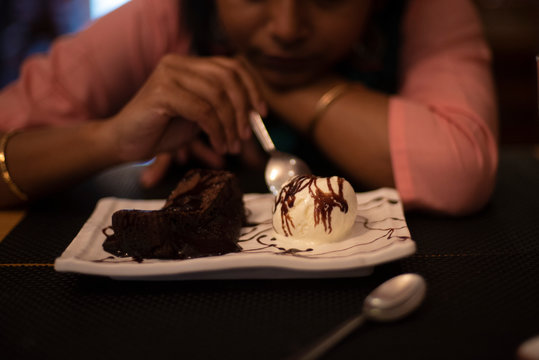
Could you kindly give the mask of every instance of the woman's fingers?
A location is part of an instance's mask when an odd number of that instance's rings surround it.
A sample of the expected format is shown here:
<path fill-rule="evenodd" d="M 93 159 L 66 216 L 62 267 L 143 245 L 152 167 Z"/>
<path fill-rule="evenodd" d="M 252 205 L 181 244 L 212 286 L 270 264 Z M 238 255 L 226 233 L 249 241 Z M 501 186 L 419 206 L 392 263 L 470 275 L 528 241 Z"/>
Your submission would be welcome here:
<path fill-rule="evenodd" d="M 226 159 L 200 139 L 196 139 L 187 144 L 179 148 L 176 152 L 176 160 L 179 164 L 184 165 L 188 163 L 189 161 L 194 160 L 201 163 L 205 166 L 216 169 L 221 169 L 225 167 L 226 163 Z"/>
<path fill-rule="evenodd" d="M 213 147 L 218 151 L 223 154 L 228 151 L 227 141 L 223 126 L 215 108 L 208 100 L 200 97 L 195 93 L 176 85 L 171 85 L 163 87 L 155 96 L 160 104 L 158 107 L 163 109 L 169 118 L 180 117 L 196 123 L 208 136 Z"/>
<path fill-rule="evenodd" d="M 158 155 L 157 155 L 151 163 L 145 167 L 140 176 L 140 181 L 143 186 L 147 188 L 151 187 L 158 183 L 165 175 L 170 165 L 171 161 L 171 155 L 168 153 L 163 153 Z"/>
<path fill-rule="evenodd" d="M 200 131 L 200 127 L 197 123 L 176 117 L 170 120 L 169 121 L 166 129 L 161 136 L 155 151 L 159 153 L 162 152 L 168 152 L 173 151 L 186 144 L 192 141 Z"/>
<path fill-rule="evenodd" d="M 227 135 L 227 139 L 239 140 L 237 136 L 243 140 L 248 139 L 251 134 L 248 115 L 250 111 L 254 109 L 266 115 L 267 109 L 254 81 L 248 72 L 239 60 L 222 57 L 200 58 L 189 58 L 171 55 L 167 57 L 165 64 L 175 69 L 175 80 L 181 86 L 196 92 L 200 97 L 206 97 L 217 109 Z M 237 148 L 240 142 L 228 143 Z M 235 111 L 231 114 L 230 106 Z M 232 124 L 235 128 L 231 128 Z"/>
<path fill-rule="evenodd" d="M 255 110 L 263 116 L 267 116 L 267 107 L 256 85 L 255 81 L 239 60 L 222 57 L 214 57 L 212 61 L 226 68 L 238 77 L 244 89 L 243 97 L 236 96 L 237 93 L 232 94 L 231 99 L 241 111 L 241 117 L 238 123 L 238 130 L 244 140 L 248 139 L 251 133 L 251 129 L 249 121 L 248 115 L 251 110 Z M 246 106 L 242 101 L 245 96 L 248 96 L 250 106 Z"/>
<path fill-rule="evenodd" d="M 237 130 L 238 115 L 233 103 L 230 98 L 230 91 L 226 87 L 221 85 L 222 80 L 215 74 L 215 70 L 211 68 L 211 72 L 207 71 L 203 74 L 197 72 L 185 71 L 181 74 L 181 78 L 177 80 L 179 86 L 190 92 L 197 95 L 203 100 L 207 102 L 211 105 L 217 116 L 226 140 L 228 152 L 236 154 L 240 152 L 241 147 L 240 142 L 240 135 Z"/>
<path fill-rule="evenodd" d="M 212 60 L 214 62 L 230 69 L 237 73 L 240 77 L 247 90 L 251 105 L 253 105 L 248 110 L 255 110 L 263 116 L 267 116 L 267 107 L 266 103 L 259 90 L 254 79 L 241 59 L 222 57 L 213 57 Z"/>
<path fill-rule="evenodd" d="M 199 140 L 194 140 L 191 144 L 190 148 L 192 156 L 201 161 L 208 166 L 215 169 L 221 169 L 225 167 L 225 161 L 224 157 L 220 154 L 216 153 L 213 149 L 207 146 L 203 141 Z"/>

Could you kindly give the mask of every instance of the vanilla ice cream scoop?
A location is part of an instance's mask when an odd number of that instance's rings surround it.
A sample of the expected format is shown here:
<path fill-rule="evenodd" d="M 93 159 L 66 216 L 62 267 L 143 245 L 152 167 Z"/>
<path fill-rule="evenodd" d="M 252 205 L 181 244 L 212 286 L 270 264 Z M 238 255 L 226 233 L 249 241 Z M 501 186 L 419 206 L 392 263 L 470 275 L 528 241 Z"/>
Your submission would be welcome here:
<path fill-rule="evenodd" d="M 311 241 L 316 243 L 333 242 L 342 239 L 349 233 L 355 222 L 357 210 L 357 200 L 355 192 L 350 183 L 343 178 L 335 176 L 328 178 L 306 175 L 295 177 L 285 184 L 276 198 L 273 213 L 273 228 L 277 234 L 293 239 Z"/>

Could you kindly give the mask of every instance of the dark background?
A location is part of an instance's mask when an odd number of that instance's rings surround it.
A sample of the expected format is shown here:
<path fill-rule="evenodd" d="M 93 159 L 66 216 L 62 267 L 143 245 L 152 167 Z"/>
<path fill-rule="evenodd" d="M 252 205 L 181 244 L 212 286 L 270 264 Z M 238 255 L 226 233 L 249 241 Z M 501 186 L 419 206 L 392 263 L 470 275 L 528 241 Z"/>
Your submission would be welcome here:
<path fill-rule="evenodd" d="M 481 14 L 487 38 L 491 46 L 494 57 L 493 69 L 498 93 L 500 120 L 500 141 L 502 145 L 524 145 L 539 144 L 539 130 L 537 72 L 535 55 L 539 54 L 539 0 L 474 0 Z M 4 86 L 17 77 L 20 62 L 27 56 L 33 53 L 46 51 L 51 41 L 56 36 L 78 30 L 91 19 L 90 0 L 0 0 L 0 87 Z"/>

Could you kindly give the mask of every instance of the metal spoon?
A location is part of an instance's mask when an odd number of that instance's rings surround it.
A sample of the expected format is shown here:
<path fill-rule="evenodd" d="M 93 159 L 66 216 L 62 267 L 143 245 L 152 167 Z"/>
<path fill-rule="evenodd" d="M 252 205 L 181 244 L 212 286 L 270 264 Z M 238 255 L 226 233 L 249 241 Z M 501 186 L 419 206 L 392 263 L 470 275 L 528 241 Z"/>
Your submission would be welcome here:
<path fill-rule="evenodd" d="M 276 150 L 275 146 L 269 135 L 261 117 L 258 113 L 254 111 L 250 113 L 250 120 L 251 126 L 262 147 L 270 156 L 265 169 L 265 180 L 269 190 L 273 195 L 277 196 L 283 184 L 292 177 L 298 175 L 307 175 L 312 173 L 304 161 L 293 155 Z"/>
<path fill-rule="evenodd" d="M 372 291 L 367 297 L 363 304 L 363 312 L 346 321 L 300 355 L 292 358 L 296 360 L 310 360 L 317 359 L 323 355 L 331 348 L 360 326 L 368 319 L 381 322 L 386 322 L 399 319 L 409 314 L 419 306 L 425 297 L 426 291 L 426 283 L 423 277 L 417 274 L 410 273 L 397 276 L 385 282 Z"/>

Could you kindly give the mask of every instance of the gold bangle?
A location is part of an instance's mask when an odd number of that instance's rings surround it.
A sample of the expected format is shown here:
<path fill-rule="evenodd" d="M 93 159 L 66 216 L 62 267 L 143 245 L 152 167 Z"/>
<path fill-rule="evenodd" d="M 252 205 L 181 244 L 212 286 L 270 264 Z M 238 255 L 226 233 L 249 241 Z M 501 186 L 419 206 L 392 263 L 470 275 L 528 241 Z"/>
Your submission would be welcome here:
<path fill-rule="evenodd" d="M 8 171 L 6 163 L 6 157 L 5 152 L 7 143 L 10 137 L 16 133 L 15 131 L 11 131 L 4 134 L 0 140 L 0 169 L 2 176 L 3 180 L 8 186 L 13 194 L 17 196 L 20 200 L 24 201 L 28 201 L 28 196 L 14 183 Z"/>
<path fill-rule="evenodd" d="M 316 105 L 315 110 L 315 114 L 312 121 L 311 121 L 307 130 L 307 134 L 312 138 L 319 122 L 323 115 L 327 110 L 330 105 L 339 97 L 345 93 L 345 91 L 348 87 L 348 83 L 342 83 L 344 84 L 339 84 L 333 87 L 321 96 Z"/>

